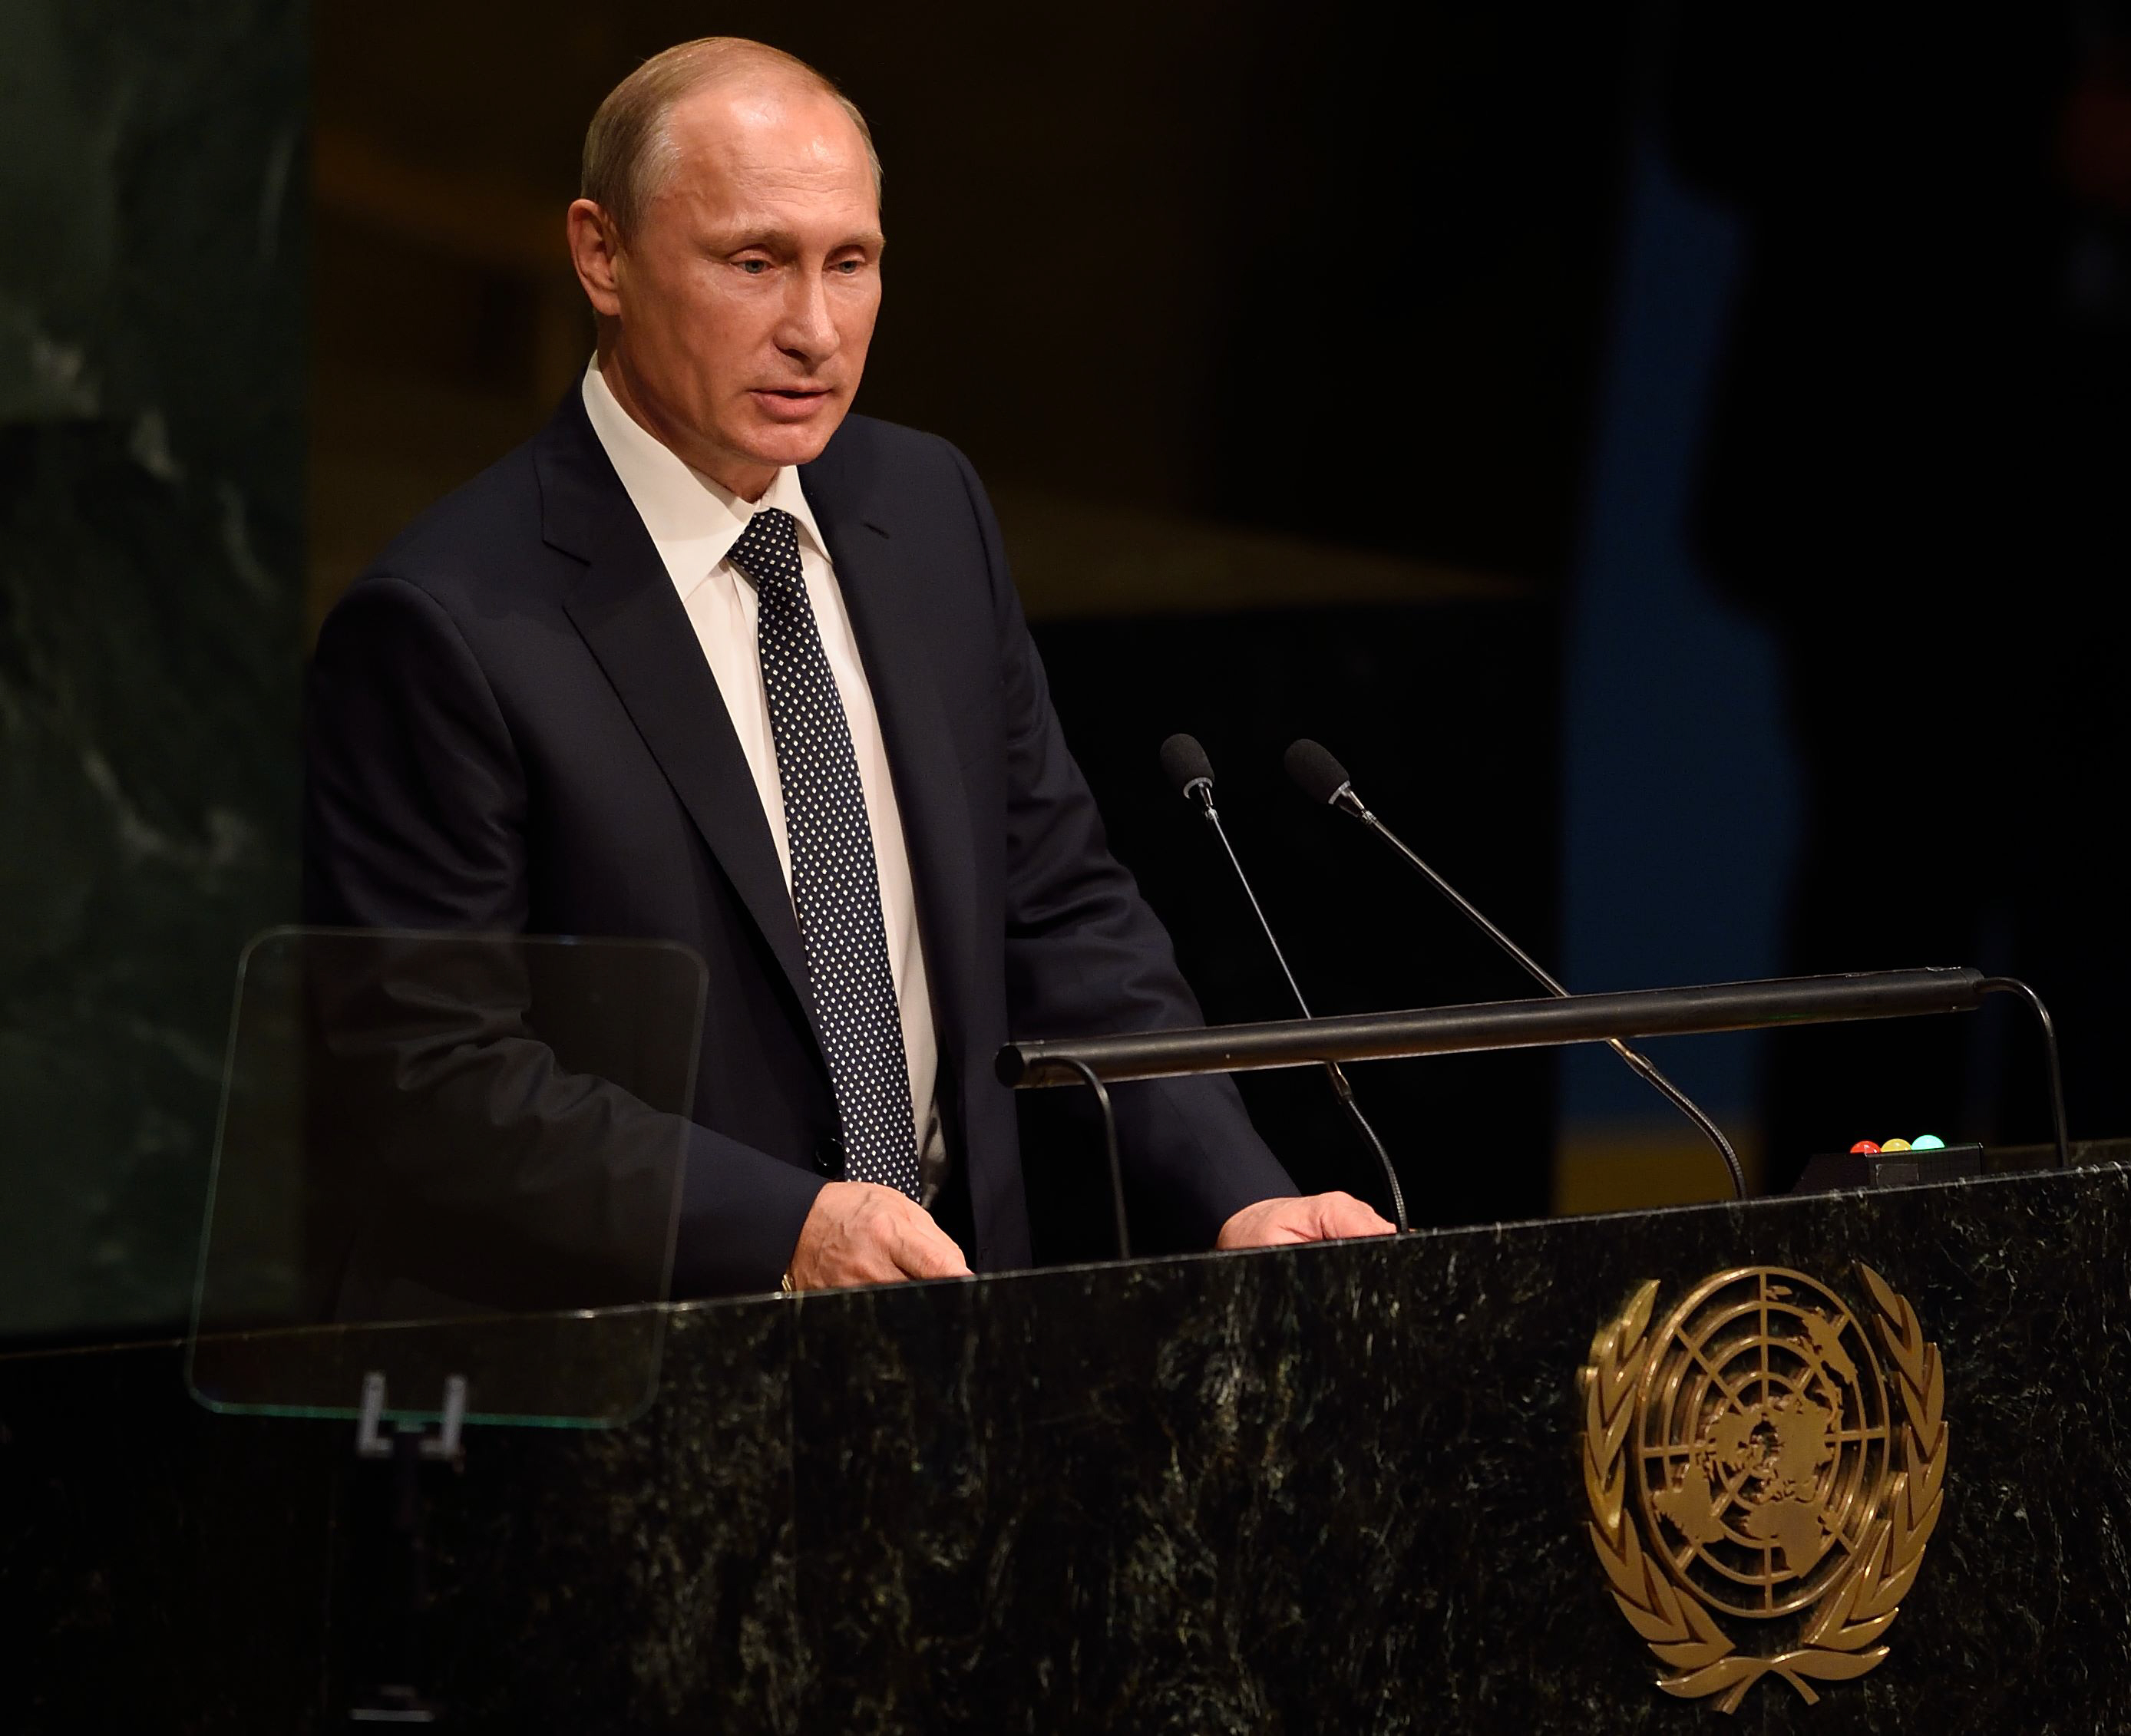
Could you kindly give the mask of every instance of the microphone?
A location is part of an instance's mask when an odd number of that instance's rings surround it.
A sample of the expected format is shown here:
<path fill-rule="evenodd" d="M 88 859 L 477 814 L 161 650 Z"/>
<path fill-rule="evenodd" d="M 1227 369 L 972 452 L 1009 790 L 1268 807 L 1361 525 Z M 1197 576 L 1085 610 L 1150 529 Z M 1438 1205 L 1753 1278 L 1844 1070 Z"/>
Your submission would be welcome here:
<path fill-rule="evenodd" d="M 1345 813 L 1385 839 L 1458 909 L 1554 997 L 1569 998 L 1569 992 L 1448 882 L 1390 829 L 1360 800 L 1343 766 L 1322 745 L 1307 739 L 1296 740 L 1287 750 L 1283 763 L 1292 781 L 1309 798 Z M 1725 1164 L 1736 1198 L 1746 1198 L 1747 1191 L 1741 1166 L 1731 1144 L 1714 1121 L 1646 1057 L 1618 1038 L 1605 1040 L 1623 1061 L 1686 1116 L 1715 1147 Z"/>
<path fill-rule="evenodd" d="M 1220 842 L 1288 986 L 1295 1003 L 1305 1021 L 1314 1016 L 1220 820 L 1213 795 L 1213 770 L 1204 749 L 1194 737 L 1180 734 L 1171 736 L 1161 745 L 1159 756 L 1163 772 L 1179 795 L 1199 803 L 1202 814 Z M 1375 1158 L 1383 1174 L 1396 1228 L 1402 1234 L 1410 1228 L 1406 1204 L 1394 1165 L 1377 1133 L 1360 1110 L 1342 1066 L 1335 1060 L 1324 1063 L 1340 1108 Z"/>

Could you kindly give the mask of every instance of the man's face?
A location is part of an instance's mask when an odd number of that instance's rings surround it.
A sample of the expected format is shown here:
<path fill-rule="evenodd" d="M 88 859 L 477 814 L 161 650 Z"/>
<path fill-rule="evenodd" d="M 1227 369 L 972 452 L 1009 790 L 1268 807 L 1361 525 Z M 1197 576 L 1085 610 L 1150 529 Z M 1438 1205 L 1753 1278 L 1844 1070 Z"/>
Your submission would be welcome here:
<path fill-rule="evenodd" d="M 816 458 L 840 423 L 857 390 L 879 308 L 882 243 L 878 202 L 864 145 L 851 120 L 831 98 L 799 88 L 715 86 L 681 101 L 668 117 L 674 160 L 631 235 L 611 252 L 611 307 L 587 276 L 595 304 L 615 321 L 603 366 L 623 404 L 692 466 L 749 498 L 758 496 L 778 467 Z"/>

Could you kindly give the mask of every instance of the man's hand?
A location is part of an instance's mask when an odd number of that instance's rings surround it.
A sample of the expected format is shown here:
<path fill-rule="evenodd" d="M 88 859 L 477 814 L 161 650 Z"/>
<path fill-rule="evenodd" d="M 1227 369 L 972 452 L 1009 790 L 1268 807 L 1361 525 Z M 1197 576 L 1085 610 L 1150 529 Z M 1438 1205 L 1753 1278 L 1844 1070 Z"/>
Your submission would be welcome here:
<path fill-rule="evenodd" d="M 797 1290 L 972 1275 L 960 1250 L 923 1208 L 897 1189 L 868 1183 L 833 1182 L 823 1185 L 804 1223 L 788 1270 L 791 1287 Z"/>
<path fill-rule="evenodd" d="M 1223 1250 L 1256 1247 L 1392 1234 L 1395 1227 L 1365 1203 L 1342 1191 L 1305 1197 L 1277 1197 L 1262 1201 L 1238 1211 L 1222 1227 L 1215 1246 Z"/>

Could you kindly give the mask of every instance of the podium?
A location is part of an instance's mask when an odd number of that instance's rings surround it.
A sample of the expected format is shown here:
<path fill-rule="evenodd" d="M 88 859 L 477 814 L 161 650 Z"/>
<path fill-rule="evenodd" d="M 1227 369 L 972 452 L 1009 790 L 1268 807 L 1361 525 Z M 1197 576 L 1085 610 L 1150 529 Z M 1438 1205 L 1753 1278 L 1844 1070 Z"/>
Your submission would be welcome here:
<path fill-rule="evenodd" d="M 468 1730 L 1688 1730 L 1720 1716 L 1724 1691 L 1664 1692 L 1656 1678 L 1687 1676 L 1630 1620 L 1596 1543 L 1588 1367 L 1626 1350 L 1621 1317 L 1655 1280 L 1643 1342 L 1707 1279 L 1774 1270 L 1786 1296 L 1832 1295 L 1868 1335 L 1891 1330 L 1860 1265 L 1910 1310 L 1942 1372 L 1932 1463 L 1901 1463 L 1902 1374 L 1875 1335 L 1891 1423 L 1853 1454 L 1883 1515 L 1890 1466 L 1942 1500 L 1892 1621 L 1838 1656 L 1885 1655 L 1853 1676 L 1805 1674 L 1817 1703 L 1764 1662 L 1776 1626 L 1797 1642 L 1811 1611 L 1769 1624 L 1725 1617 L 1741 1726 L 1769 1731 L 2112 1730 L 2131 1696 L 2131 1496 L 2115 1421 L 2131 1357 L 2131 1145 L 2081 1146 L 2074 1169 L 2019 1170 L 1937 1185 L 1429 1232 L 1390 1241 L 1147 1260 L 860 1292 L 672 1305 L 649 1406 L 614 1428 L 470 1428 L 461 1465 L 427 1466 L 421 1686 L 448 1728 Z M 0 1360 L 0 1590 L 11 1645 L 10 1729 L 338 1729 L 348 1723 L 362 1464 L 346 1420 L 212 1413 L 186 1394 L 181 1346 L 165 1343 Z M 1631 1429 L 1611 1458 L 1652 1575 L 1682 1536 L 1649 1520 L 1637 1466 L 1668 1461 Z M 1702 1460 L 1717 1481 L 1772 1471 L 1775 1449 L 1741 1436 Z M 1831 1635 L 1855 1634 L 1891 1579 L 1882 1567 Z M 1851 1527 L 1824 1559 L 1870 1552 L 1869 1528 Z M 492 1327 L 537 1343 L 540 1322 L 516 1317 Z M 1839 1442 L 1822 1479 L 1850 1477 Z"/>

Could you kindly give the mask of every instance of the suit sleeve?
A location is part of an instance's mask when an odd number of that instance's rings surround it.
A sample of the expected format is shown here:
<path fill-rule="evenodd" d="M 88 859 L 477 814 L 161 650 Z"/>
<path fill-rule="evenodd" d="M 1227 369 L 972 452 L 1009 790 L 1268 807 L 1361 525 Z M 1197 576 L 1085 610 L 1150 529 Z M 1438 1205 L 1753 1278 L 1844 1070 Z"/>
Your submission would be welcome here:
<path fill-rule="evenodd" d="M 974 470 L 955 454 L 983 536 L 999 631 L 998 652 L 1008 773 L 1006 921 L 1007 998 L 1011 1029 L 1018 1037 L 1056 1037 L 1190 1026 L 1204 1016 L 1176 967 L 1171 940 L 1127 870 L 1111 855 L 1094 798 L 1066 743 L 1038 653 L 1011 581 L 995 518 Z M 1225 1219 L 1247 1204 L 1299 1190 L 1251 1124 L 1232 1080 L 1214 1075 L 1122 1085 L 1113 1091 L 1123 1160 L 1137 1193 L 1152 1201 L 1184 1242 L 1210 1246 Z"/>
<path fill-rule="evenodd" d="M 309 922 L 348 929 L 522 933 L 531 904 L 526 780 L 505 717 L 473 653 L 445 607 L 419 585 L 375 575 L 358 582 L 327 620 L 309 674 L 305 725 L 304 908 Z M 481 1037 L 472 1062 L 435 1100 L 439 1113 L 478 1110 L 478 1137 L 422 1141 L 419 1172 L 388 1177 L 389 1184 L 460 1212 L 476 1195 L 495 1227 L 532 1260 L 551 1255 L 564 1270 L 641 1269 L 641 1241 L 680 1214 L 671 1290 L 677 1296 L 775 1289 L 821 1183 L 804 1171 L 701 1126 L 658 1114 L 616 1085 L 570 1072 L 508 1007 L 487 1002 L 466 1010 Z"/>

